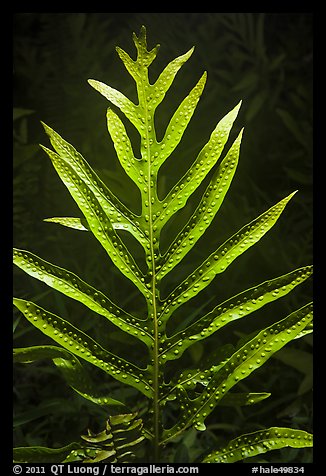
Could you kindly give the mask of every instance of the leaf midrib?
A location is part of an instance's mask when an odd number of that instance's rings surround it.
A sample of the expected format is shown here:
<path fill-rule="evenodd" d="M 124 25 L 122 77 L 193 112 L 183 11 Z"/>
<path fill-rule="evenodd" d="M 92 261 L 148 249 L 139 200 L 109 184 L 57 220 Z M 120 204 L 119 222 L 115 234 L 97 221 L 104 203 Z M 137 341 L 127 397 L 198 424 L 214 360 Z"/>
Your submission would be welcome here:
<path fill-rule="evenodd" d="M 148 211 L 149 221 L 148 219 L 151 266 L 151 297 L 152 303 L 151 305 L 148 299 L 148 310 L 152 309 L 153 317 L 153 335 L 154 339 L 153 348 L 153 390 L 154 394 L 153 399 L 153 409 L 154 413 L 153 417 L 154 431 L 154 443 L 155 461 L 158 460 L 159 443 L 160 435 L 160 421 L 159 414 L 160 410 L 159 401 L 159 376 L 160 372 L 159 365 L 159 351 L 158 318 L 156 296 L 156 275 L 155 260 L 154 243 L 153 214 L 151 178 L 151 148 L 149 130 L 149 126 L 151 126 L 151 131 L 155 131 L 154 126 L 154 120 L 150 121 L 148 107 L 145 90 L 144 76 L 140 74 L 140 82 L 141 96 L 143 100 L 143 106 L 146 132 L 145 135 L 146 148 L 147 166 L 147 191 Z M 147 79 L 148 86 L 150 86 L 147 76 L 145 79 Z"/>

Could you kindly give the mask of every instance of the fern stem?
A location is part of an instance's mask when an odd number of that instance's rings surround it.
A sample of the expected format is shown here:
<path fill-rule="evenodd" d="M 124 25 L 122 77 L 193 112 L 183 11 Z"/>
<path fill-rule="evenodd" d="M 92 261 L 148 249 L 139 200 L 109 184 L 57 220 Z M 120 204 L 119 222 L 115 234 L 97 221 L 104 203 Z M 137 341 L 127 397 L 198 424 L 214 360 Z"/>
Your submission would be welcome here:
<path fill-rule="evenodd" d="M 150 307 L 150 314 L 153 320 L 153 325 L 154 339 L 152 360 L 153 362 L 153 387 L 154 391 L 153 406 L 153 423 L 154 437 L 153 441 L 154 451 L 153 453 L 154 457 L 154 462 L 159 462 L 160 457 L 159 453 L 160 445 L 159 447 L 160 439 L 160 420 L 159 389 L 159 377 L 160 373 L 159 362 L 159 343 L 158 322 L 156 286 L 155 252 L 154 249 L 154 235 L 152 223 L 151 189 L 148 186 L 149 192 L 148 191 L 149 213 L 149 231 L 150 245 L 151 271 L 152 275 L 151 286 L 151 291 L 152 303 Z M 150 160 L 148 160 L 148 173 L 150 178 Z"/>
<path fill-rule="evenodd" d="M 153 379 L 154 396 L 153 405 L 153 413 L 154 435 L 154 456 L 155 462 L 159 462 L 160 457 L 159 453 L 160 445 L 159 447 L 160 439 L 160 418 L 159 395 L 159 373 L 160 373 L 158 356 L 159 352 L 158 350 L 159 344 L 157 317 L 156 298 L 155 294 L 156 288 L 156 280 L 153 274 L 152 286 L 153 300 L 154 336 L 153 359 L 153 374 L 154 372 Z M 153 251 L 153 247 L 151 247 L 151 251 Z"/>
<path fill-rule="evenodd" d="M 153 387 L 154 391 L 153 406 L 153 413 L 154 439 L 153 443 L 154 447 L 154 461 L 159 463 L 160 422 L 159 388 L 159 378 L 160 374 L 159 361 L 159 344 L 158 321 L 157 304 L 156 281 L 155 256 L 154 243 L 154 235 L 152 223 L 152 212 L 150 187 L 148 187 L 149 191 L 148 193 L 149 211 L 149 232 L 150 244 L 151 272 L 152 273 L 151 288 L 152 301 L 151 308 L 151 313 L 153 321 L 154 340 L 152 362 L 153 360 Z M 150 176 L 150 160 L 148 160 L 149 178 Z"/>
<path fill-rule="evenodd" d="M 159 393 L 160 381 L 159 350 L 158 315 L 157 308 L 157 281 L 155 265 L 155 243 L 153 225 L 153 213 L 152 200 L 156 198 L 152 191 L 155 190 L 156 182 L 152 176 L 151 163 L 151 145 L 150 134 L 154 135 L 154 123 L 153 118 L 149 113 L 146 97 L 144 80 L 140 84 L 139 97 L 141 98 L 144 110 L 145 128 L 145 134 L 142 138 L 144 148 L 142 156 L 147 160 L 147 184 L 148 232 L 150 248 L 149 253 L 149 270 L 151 274 L 151 282 L 150 286 L 151 292 L 151 297 L 148 301 L 148 308 L 149 316 L 152 320 L 154 342 L 152 359 L 153 367 L 153 387 L 154 393 L 152 409 L 153 415 L 153 456 L 155 464 L 160 461 L 160 446 L 161 428 L 160 423 L 161 419 L 160 412 L 160 397 Z M 146 205 L 143 202 L 143 210 Z"/>

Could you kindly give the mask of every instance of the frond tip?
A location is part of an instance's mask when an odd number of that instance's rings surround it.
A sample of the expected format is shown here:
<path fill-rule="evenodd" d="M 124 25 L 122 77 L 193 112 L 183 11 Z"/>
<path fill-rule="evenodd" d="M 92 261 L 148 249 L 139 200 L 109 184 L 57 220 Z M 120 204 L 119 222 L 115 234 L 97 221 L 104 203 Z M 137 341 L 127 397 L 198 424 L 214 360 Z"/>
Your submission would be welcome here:
<path fill-rule="evenodd" d="M 160 45 L 158 44 L 150 51 L 147 50 L 147 35 L 146 28 L 143 24 L 140 30 L 139 37 L 133 32 L 133 40 L 137 50 L 138 54 L 138 59 L 144 67 L 148 67 L 153 61 L 157 55 Z"/>
<path fill-rule="evenodd" d="M 236 438 L 223 448 L 209 453 L 202 461 L 204 463 L 232 463 L 264 453 L 269 451 L 286 447 L 299 448 L 312 447 L 313 443 L 313 435 L 305 431 L 288 428 L 272 427 L 268 429 L 246 434 Z"/>

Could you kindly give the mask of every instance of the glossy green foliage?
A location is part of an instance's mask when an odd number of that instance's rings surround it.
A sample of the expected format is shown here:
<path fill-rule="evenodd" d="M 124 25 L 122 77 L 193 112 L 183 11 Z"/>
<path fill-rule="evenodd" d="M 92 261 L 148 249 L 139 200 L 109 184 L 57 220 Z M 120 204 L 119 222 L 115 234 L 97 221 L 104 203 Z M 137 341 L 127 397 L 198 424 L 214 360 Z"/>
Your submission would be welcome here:
<path fill-rule="evenodd" d="M 273 427 L 268 429 L 246 434 L 233 440 L 224 448 L 213 452 L 209 454 L 204 458 L 203 462 L 210 463 L 231 463 L 258 455 L 259 454 L 288 446 L 294 448 L 300 448 L 312 446 L 312 435 L 302 430 L 291 429 L 285 428 Z"/>
<path fill-rule="evenodd" d="M 254 371 L 266 362 L 276 351 L 280 349 L 290 341 L 299 333 L 312 321 L 312 305 L 308 305 L 303 308 L 293 313 L 284 319 L 258 333 L 255 337 L 229 357 L 224 364 L 217 371 L 209 369 L 205 376 L 208 380 L 208 384 L 200 396 L 194 399 L 189 398 L 184 387 L 179 384 L 176 390 L 178 400 L 181 404 L 181 408 L 183 412 L 181 420 L 171 429 L 165 431 L 165 442 L 189 426 L 193 426 L 199 430 L 204 430 L 205 426 L 204 421 L 228 391 L 241 380 L 247 377 Z"/>
<path fill-rule="evenodd" d="M 248 316 L 289 293 L 312 275 L 312 266 L 306 266 L 267 280 L 226 300 L 179 331 L 167 332 L 167 325 L 174 316 L 174 312 L 200 293 L 273 227 L 295 192 L 282 199 L 248 224 L 244 225 L 212 253 L 164 298 L 161 280 L 168 281 L 174 269 L 188 254 L 212 224 L 230 186 L 238 163 L 242 133 L 231 140 L 233 126 L 241 104 L 237 105 L 220 120 L 189 168 L 164 197 L 158 196 L 159 169 L 176 149 L 193 114 L 206 82 L 206 72 L 177 108 L 160 140 L 156 137 L 155 120 L 156 109 L 163 100 L 180 68 L 191 56 L 193 49 L 169 63 L 153 84 L 149 82 L 148 69 L 158 53 L 158 45 L 148 52 L 145 27 L 133 38 L 138 53 L 135 61 L 119 47 L 117 52 L 136 84 L 138 103 L 133 102 L 116 89 L 96 80 L 89 80 L 90 84 L 112 104 L 107 111 L 107 126 L 122 168 L 138 188 L 141 213 L 137 214 L 126 206 L 95 173 L 82 155 L 53 129 L 43 124 L 54 151 L 43 146 L 55 169 L 81 211 L 82 217 L 56 217 L 45 220 L 93 234 L 108 255 L 108 266 L 114 265 L 137 289 L 146 302 L 147 314 L 139 318 L 126 311 L 104 294 L 75 274 L 24 250 L 14 249 L 14 263 L 22 270 L 55 290 L 87 307 L 96 327 L 96 315 L 106 319 L 116 327 L 139 341 L 144 347 L 147 363 L 142 367 L 113 353 L 70 322 L 32 302 L 15 298 L 14 303 L 28 321 L 59 345 L 25 348 L 15 350 L 15 361 L 28 363 L 43 358 L 51 359 L 71 387 L 81 395 L 99 405 L 113 406 L 125 404 L 105 395 L 99 395 L 83 365 L 84 361 L 100 369 L 108 376 L 139 391 L 142 398 L 148 399 L 149 411 L 143 421 L 132 414 L 121 421 L 110 417 L 105 431 L 97 435 L 90 434 L 83 439 L 94 446 L 88 456 L 76 449 L 66 461 L 129 461 L 132 443 L 139 444 L 145 436 L 153 443 L 153 458 L 157 462 L 165 445 L 191 427 L 199 431 L 205 430 L 205 420 L 217 407 L 255 404 L 269 397 L 267 392 L 227 393 L 238 383 L 264 364 L 276 352 L 291 341 L 312 331 L 312 303 L 306 305 L 264 329 L 259 328 L 256 335 L 237 349 L 226 346 L 215 356 L 190 369 L 179 369 L 170 380 L 165 376 L 166 362 L 179 359 L 190 346 L 218 332 L 225 326 Z M 272 429 L 241 437 L 222 450 L 213 452 L 203 460 L 209 462 L 221 461 L 232 462 L 271 449 L 286 446 L 311 446 L 311 438 L 295 430 L 278 429 Z M 166 251 L 162 252 L 161 233 L 164 227 L 185 205 L 206 178 L 207 185 L 197 207 L 177 236 L 172 237 Z M 171 400 L 178 403 L 181 415 L 171 428 L 164 428 L 162 415 Z M 116 109 L 120 110 L 140 134 L 140 149 L 136 150 Z M 141 246 L 143 256 L 135 256 L 122 237 L 122 231 L 136 239 Z M 126 442 L 118 449 L 111 444 L 115 429 L 118 424 L 127 425 L 120 430 L 126 433 Z M 232 453 L 233 444 L 240 449 Z M 101 451 L 95 448 L 101 442 Z"/>
<path fill-rule="evenodd" d="M 127 414 L 119 414 L 109 417 L 106 423 L 106 428 L 98 434 L 94 434 L 89 430 L 87 435 L 81 435 L 82 441 L 70 444 L 64 447 L 55 449 L 43 447 L 17 448 L 14 449 L 14 462 L 21 463 L 29 462 L 40 463 L 52 462 L 73 463 L 94 463 L 104 461 L 114 463 L 123 463 L 132 461 L 135 456 L 135 451 L 137 447 L 145 438 L 141 432 L 143 423 L 141 419 L 136 418 L 136 414 L 125 413 Z"/>
<path fill-rule="evenodd" d="M 80 446 L 78 443 L 72 443 L 64 447 L 55 449 L 51 448 L 47 448 L 39 446 L 31 447 L 20 447 L 14 448 L 13 453 L 13 461 L 16 463 L 54 463 L 63 461 L 71 452 Z"/>
<path fill-rule="evenodd" d="M 93 463 L 103 461 L 114 463 L 127 463 L 132 461 L 135 456 L 135 451 L 137 447 L 145 438 L 142 434 L 142 420 L 138 418 L 136 413 L 120 414 L 109 417 L 106 423 L 106 429 L 97 434 L 93 434 L 90 430 L 87 435 L 83 435 L 82 438 L 85 442 L 81 448 L 73 450 L 64 461 L 65 463 L 72 462 L 76 462 Z"/>

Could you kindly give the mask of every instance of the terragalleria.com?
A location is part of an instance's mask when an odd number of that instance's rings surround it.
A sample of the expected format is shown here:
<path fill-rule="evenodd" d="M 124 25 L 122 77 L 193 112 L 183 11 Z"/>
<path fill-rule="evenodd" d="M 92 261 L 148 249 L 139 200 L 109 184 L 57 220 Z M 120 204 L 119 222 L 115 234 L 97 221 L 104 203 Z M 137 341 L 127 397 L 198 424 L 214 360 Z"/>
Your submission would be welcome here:
<path fill-rule="evenodd" d="M 151 464 L 147 466 L 127 466 L 105 465 L 103 467 L 95 466 L 75 466 L 59 464 L 59 465 L 51 465 L 51 473 L 56 476 L 64 474 L 88 474 L 96 476 L 108 474 L 136 474 L 140 476 L 144 474 L 199 474 L 199 469 L 195 466 L 176 466 L 176 467 L 169 465 L 155 465 Z"/>

